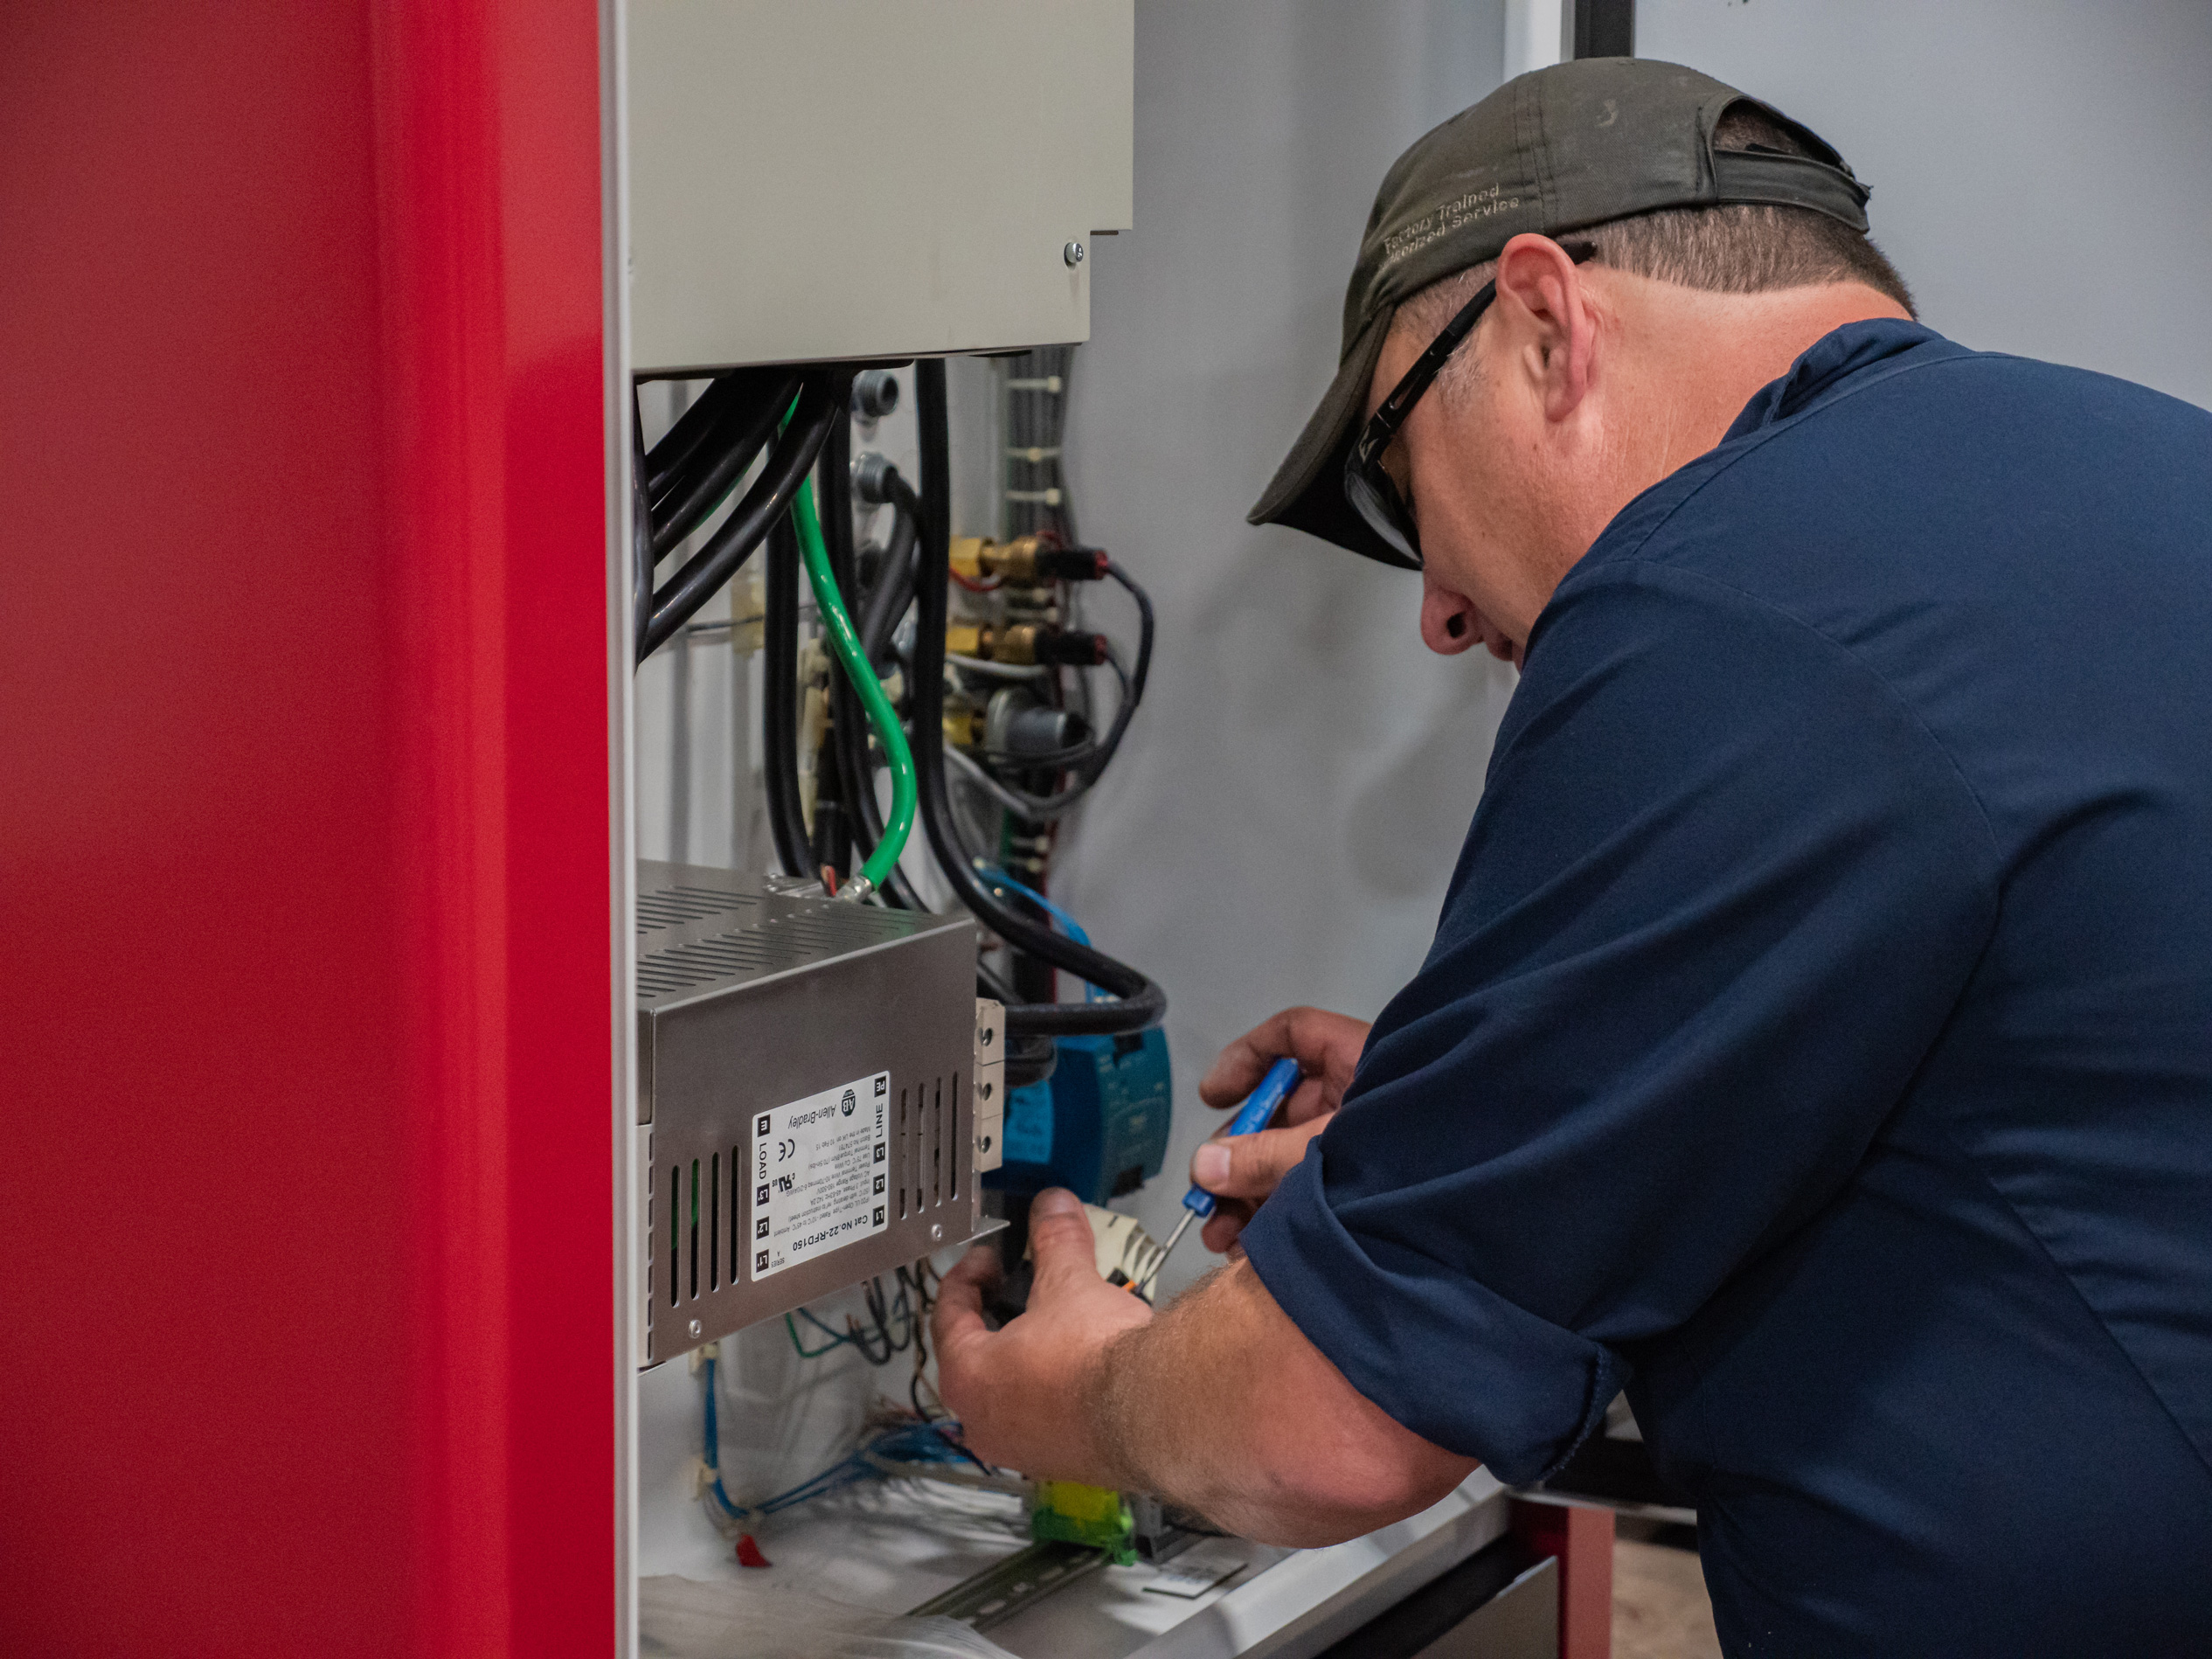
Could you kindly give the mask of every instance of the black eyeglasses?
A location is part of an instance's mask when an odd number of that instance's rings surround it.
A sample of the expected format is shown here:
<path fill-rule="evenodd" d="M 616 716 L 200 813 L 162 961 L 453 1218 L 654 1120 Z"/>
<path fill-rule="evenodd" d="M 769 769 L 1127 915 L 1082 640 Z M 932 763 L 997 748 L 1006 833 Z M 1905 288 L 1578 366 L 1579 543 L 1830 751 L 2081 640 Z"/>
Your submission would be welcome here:
<path fill-rule="evenodd" d="M 1451 320 L 1380 405 L 1346 457 L 1344 489 L 1350 504 L 1378 537 L 1417 569 L 1423 565 L 1414 517 L 1382 459 L 1416 404 L 1495 298 L 1495 281 L 1486 283 Z M 1594 244 L 1573 241 L 1558 244 L 1576 265 L 1595 256 Z"/>

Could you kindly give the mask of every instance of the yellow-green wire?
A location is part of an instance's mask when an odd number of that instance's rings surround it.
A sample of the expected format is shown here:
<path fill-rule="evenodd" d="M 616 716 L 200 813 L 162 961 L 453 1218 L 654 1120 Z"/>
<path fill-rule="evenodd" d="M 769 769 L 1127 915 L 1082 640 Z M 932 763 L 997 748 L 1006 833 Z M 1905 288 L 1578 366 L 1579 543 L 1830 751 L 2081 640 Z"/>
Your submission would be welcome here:
<path fill-rule="evenodd" d="M 879 889 L 897 863 L 915 822 L 918 800 L 916 776 L 909 746 L 893 709 L 869 662 L 831 572 L 815 509 L 811 482 L 801 486 L 791 507 L 799 544 L 816 604 L 836 655 L 859 698 L 887 757 L 894 782 L 891 811 L 883 837 L 863 866 L 859 881 L 845 890 L 856 899 Z"/>

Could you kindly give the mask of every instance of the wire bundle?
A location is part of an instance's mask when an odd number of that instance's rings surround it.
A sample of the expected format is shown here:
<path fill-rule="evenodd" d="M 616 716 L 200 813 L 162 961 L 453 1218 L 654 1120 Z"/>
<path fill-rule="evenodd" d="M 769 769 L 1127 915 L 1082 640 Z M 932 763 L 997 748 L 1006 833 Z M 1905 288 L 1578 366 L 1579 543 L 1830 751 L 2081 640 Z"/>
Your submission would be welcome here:
<path fill-rule="evenodd" d="M 717 1361 L 711 1353 L 702 1370 L 705 1385 L 704 1442 L 701 1457 L 710 1475 L 704 1492 L 711 1516 L 721 1524 L 735 1524 L 773 1516 L 846 1487 L 885 1476 L 885 1464 L 909 1468 L 957 1464 L 973 1461 L 971 1454 L 946 1432 L 948 1425 L 926 1421 L 907 1422 L 872 1437 L 843 1459 L 803 1481 L 752 1505 L 738 1504 L 723 1484 L 718 1461 L 718 1425 L 717 1402 Z"/>
<path fill-rule="evenodd" d="M 719 376 L 650 450 L 634 443 L 634 579 L 640 662 L 669 639 L 766 544 L 764 755 L 767 815 L 780 863 L 789 874 L 820 871 L 838 896 L 923 909 L 898 861 L 918 816 L 940 867 L 959 899 L 1016 952 L 1074 974 L 1093 989 L 1084 1002 L 1029 1001 L 979 963 L 980 987 L 1008 1005 L 1009 1082 L 1034 1080 L 1051 1070 L 1051 1035 L 1132 1031 L 1158 1023 L 1165 998 L 1144 975 L 1023 913 L 1030 888 L 992 890 L 976 878 L 946 789 L 948 766 L 1004 811 L 1050 846 L 1050 826 L 1085 798 L 1117 753 L 1148 681 L 1155 625 L 1151 600 L 1120 565 L 1103 560 L 1103 573 L 1129 593 L 1141 621 L 1134 666 L 1106 651 L 1120 694 L 1106 732 L 1038 756 L 971 759 L 945 744 L 950 475 L 942 361 L 917 364 L 924 475 L 919 492 L 886 465 L 871 479 L 870 496 L 894 507 L 894 531 L 871 581 L 863 584 L 852 535 L 849 369 L 746 369 Z M 798 755 L 800 578 L 803 570 L 836 664 L 811 826 L 802 800 Z M 897 661 L 900 621 L 911 610 L 915 627 L 905 676 L 911 740 L 880 676 Z M 1063 489 L 1056 482 L 1040 495 L 1039 529 L 1064 539 L 1074 533 Z M 659 580 L 658 566 L 737 496 L 737 502 L 672 578 Z M 1058 479 L 1058 397 L 1047 430 L 1033 434 Z M 886 823 L 876 800 L 876 771 L 891 769 L 893 803 Z M 993 774 L 999 760 L 1022 778 L 1064 781 L 1042 793 Z M 843 880 L 848 847 L 863 855 L 856 877 Z M 820 507 L 807 479 L 820 463 Z"/>

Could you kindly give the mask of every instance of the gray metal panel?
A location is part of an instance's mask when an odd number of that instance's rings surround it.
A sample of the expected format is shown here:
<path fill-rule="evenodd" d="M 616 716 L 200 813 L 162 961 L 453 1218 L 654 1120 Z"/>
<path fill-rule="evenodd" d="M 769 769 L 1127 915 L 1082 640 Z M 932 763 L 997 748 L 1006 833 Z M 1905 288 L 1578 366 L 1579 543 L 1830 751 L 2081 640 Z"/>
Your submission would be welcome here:
<path fill-rule="evenodd" d="M 643 1361 L 651 1364 L 974 1235 L 980 1216 L 972 1095 L 975 1051 L 974 936 L 968 919 L 875 911 L 773 892 L 764 878 L 694 866 L 639 864 L 640 1110 L 650 1125 L 645 1197 L 648 1295 Z M 752 1274 L 752 1189 L 745 1174 L 755 1114 L 884 1070 L 891 1073 L 891 1181 L 884 1231 L 762 1279 Z"/>
<path fill-rule="evenodd" d="M 1529 1568 L 1474 1612 L 1457 1627 L 1420 1650 L 1414 1659 L 1557 1659 L 1560 1650 L 1558 1561 L 1548 1557 Z"/>
<path fill-rule="evenodd" d="M 1082 340 L 1090 336 L 1088 264 L 1066 265 L 1064 244 L 1130 226 L 1134 123 L 1134 0 L 631 0 L 628 18 L 633 368 L 642 374 L 703 371 L 737 364 L 943 354 Z"/>

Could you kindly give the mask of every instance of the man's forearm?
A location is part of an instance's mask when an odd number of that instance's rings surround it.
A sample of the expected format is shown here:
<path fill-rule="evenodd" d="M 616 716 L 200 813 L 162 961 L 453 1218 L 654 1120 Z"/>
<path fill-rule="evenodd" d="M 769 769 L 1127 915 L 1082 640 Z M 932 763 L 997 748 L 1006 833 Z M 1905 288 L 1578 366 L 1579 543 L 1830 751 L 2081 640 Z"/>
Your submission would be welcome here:
<path fill-rule="evenodd" d="M 1155 1493 L 1245 1536 L 1283 1544 L 1314 1545 L 1353 1537 L 1426 1507 L 1456 1485 L 1476 1464 L 1419 1439 L 1363 1398 L 1282 1312 L 1249 1264 L 1240 1260 L 1214 1274 L 1148 1323 L 1115 1336 L 1094 1359 L 1084 1393 L 1091 1443 L 1104 1462 L 1104 1482 Z"/>

